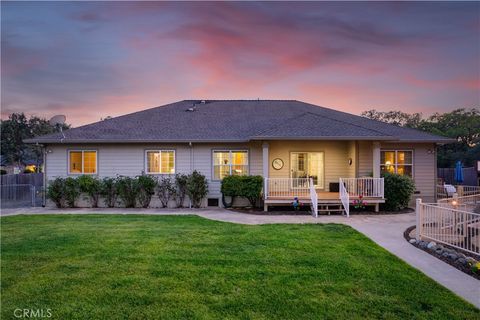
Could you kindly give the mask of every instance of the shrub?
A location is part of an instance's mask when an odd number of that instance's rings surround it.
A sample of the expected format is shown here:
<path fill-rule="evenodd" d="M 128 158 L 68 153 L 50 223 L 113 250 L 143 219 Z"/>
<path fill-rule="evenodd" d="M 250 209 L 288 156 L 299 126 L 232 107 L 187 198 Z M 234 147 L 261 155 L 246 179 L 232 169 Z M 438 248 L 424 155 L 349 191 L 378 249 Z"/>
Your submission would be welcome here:
<path fill-rule="evenodd" d="M 78 180 L 72 177 L 68 177 L 65 179 L 64 186 L 65 198 L 67 206 L 72 208 L 75 207 L 76 200 L 79 198 L 80 194 L 80 190 Z"/>
<path fill-rule="evenodd" d="M 7 174 L 7 171 L 3 169 L 0 169 L 0 175 L 4 175 Z"/>
<path fill-rule="evenodd" d="M 385 210 L 389 211 L 393 211 L 400 210 L 404 208 L 408 207 L 409 201 L 415 190 L 415 186 L 413 180 L 409 176 L 394 174 L 386 173 L 383 175 L 384 179 L 384 192 L 386 200 L 384 206 Z"/>
<path fill-rule="evenodd" d="M 228 196 L 233 197 L 240 196 L 241 190 L 241 185 L 243 184 L 242 180 L 243 176 L 236 176 L 234 175 L 230 176 L 225 176 L 221 182 L 221 191 L 224 196 Z"/>
<path fill-rule="evenodd" d="M 208 193 L 208 183 L 206 177 L 197 171 L 195 170 L 188 176 L 187 183 L 186 187 L 187 187 L 186 191 L 192 203 L 193 207 L 199 208 L 203 199 Z"/>
<path fill-rule="evenodd" d="M 241 192 L 241 176 L 235 176 L 231 175 L 233 176 L 227 176 L 222 179 L 221 185 L 222 201 L 223 205 L 227 208 L 231 207 L 234 201 L 235 197 L 239 196 Z M 226 203 L 225 197 L 231 197 L 231 199 L 230 203 Z"/>
<path fill-rule="evenodd" d="M 263 185 L 263 176 L 242 176 L 240 180 L 241 182 L 240 188 L 240 192 L 239 196 L 247 198 L 250 203 L 252 207 L 255 207 L 258 200 L 261 196 L 262 189 Z"/>
<path fill-rule="evenodd" d="M 65 207 L 65 179 L 61 178 L 56 178 L 49 183 L 47 189 L 47 197 L 54 202 L 57 208 L 61 208 Z"/>
<path fill-rule="evenodd" d="M 472 264 L 471 269 L 472 272 L 476 274 L 480 274 L 480 262 L 475 262 L 477 263 Z"/>
<path fill-rule="evenodd" d="M 137 179 L 132 178 L 124 176 L 120 176 L 117 181 L 117 185 L 118 195 L 123 202 L 126 208 L 134 208 L 136 204 L 137 197 L 139 193 L 139 185 Z"/>
<path fill-rule="evenodd" d="M 86 194 L 87 194 L 90 199 L 91 205 L 92 207 L 97 208 L 101 189 L 101 183 L 97 178 L 90 175 L 83 175 L 77 178 L 80 191 Z"/>
<path fill-rule="evenodd" d="M 140 204 L 143 208 L 147 208 L 149 205 L 151 201 L 151 199 L 155 192 L 155 188 L 157 185 L 157 181 L 154 177 L 147 175 L 142 175 L 135 178 L 137 179 L 138 189 L 138 200 Z"/>
<path fill-rule="evenodd" d="M 224 196 L 228 196 L 232 197 L 232 204 L 233 202 L 233 198 L 238 197 L 244 197 L 250 202 L 251 206 L 255 206 L 258 200 L 261 196 L 262 189 L 263 185 L 263 177 L 259 176 L 227 176 L 222 180 L 221 187 L 221 191 Z M 223 205 L 226 205 L 225 200 Z"/>
<path fill-rule="evenodd" d="M 175 196 L 177 203 L 177 207 L 183 207 L 187 189 L 188 175 L 184 174 L 177 174 L 175 177 L 175 182 L 176 192 Z"/>
<path fill-rule="evenodd" d="M 100 190 L 101 195 L 105 198 L 105 202 L 107 206 L 111 208 L 115 206 L 118 195 L 117 185 L 117 181 L 115 178 L 107 177 L 101 181 Z"/>
<path fill-rule="evenodd" d="M 175 197 L 176 193 L 175 183 L 172 180 L 169 176 L 163 176 L 159 181 L 157 189 L 158 189 L 158 194 L 162 207 L 168 207 L 168 203 L 171 199 Z"/>
<path fill-rule="evenodd" d="M 23 172 L 25 174 L 35 173 L 35 171 L 31 169 L 24 169 Z"/>

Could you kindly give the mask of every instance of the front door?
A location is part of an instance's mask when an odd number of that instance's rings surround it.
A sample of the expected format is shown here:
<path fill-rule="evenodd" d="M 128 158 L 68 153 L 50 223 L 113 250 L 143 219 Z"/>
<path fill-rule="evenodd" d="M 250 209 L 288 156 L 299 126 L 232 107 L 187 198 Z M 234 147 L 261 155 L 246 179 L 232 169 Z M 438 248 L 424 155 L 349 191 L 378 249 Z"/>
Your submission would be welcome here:
<path fill-rule="evenodd" d="M 291 178 L 312 178 L 316 188 L 323 189 L 324 187 L 324 152 L 292 152 L 290 157 L 291 167 Z M 292 187 L 302 187 L 296 184 L 302 183 L 298 180 L 292 180 Z"/>

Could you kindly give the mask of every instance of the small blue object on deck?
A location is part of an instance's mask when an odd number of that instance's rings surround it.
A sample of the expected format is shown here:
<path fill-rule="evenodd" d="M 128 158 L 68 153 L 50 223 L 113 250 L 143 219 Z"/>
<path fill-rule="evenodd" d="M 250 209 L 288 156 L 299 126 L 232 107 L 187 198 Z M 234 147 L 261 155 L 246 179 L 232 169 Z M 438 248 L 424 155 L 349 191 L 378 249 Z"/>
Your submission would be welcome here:
<path fill-rule="evenodd" d="M 464 179 L 463 172 L 463 167 L 461 161 L 457 161 L 456 163 L 455 170 L 455 181 L 458 183 L 463 183 Z"/>

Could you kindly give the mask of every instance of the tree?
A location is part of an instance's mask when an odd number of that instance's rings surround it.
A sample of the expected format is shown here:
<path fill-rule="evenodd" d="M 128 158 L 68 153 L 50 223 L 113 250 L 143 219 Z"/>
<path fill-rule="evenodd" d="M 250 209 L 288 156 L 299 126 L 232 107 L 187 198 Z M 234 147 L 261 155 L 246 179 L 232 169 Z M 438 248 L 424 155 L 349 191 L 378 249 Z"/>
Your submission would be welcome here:
<path fill-rule="evenodd" d="M 470 166 L 474 165 L 475 160 L 480 159 L 480 110 L 476 108 L 469 109 L 462 108 L 446 113 L 436 113 L 424 120 L 420 113 L 409 114 L 399 111 L 393 111 L 385 112 L 374 110 L 363 111 L 361 115 L 368 118 L 406 127 L 414 128 L 438 135 L 453 138 L 458 142 L 443 145 L 438 147 L 437 161 L 438 167 L 454 167 L 456 160 L 461 160 L 465 165 Z"/>
<path fill-rule="evenodd" d="M 35 162 L 38 169 L 42 161 L 42 150 L 41 146 L 30 144 L 25 144 L 23 140 L 47 134 L 58 132 L 58 129 L 51 125 L 45 118 L 41 118 L 36 116 L 31 116 L 28 120 L 24 113 L 12 113 L 7 120 L 2 120 L 0 123 L 1 139 L 1 154 L 6 160 L 7 164 L 17 164 L 15 165 L 27 164 L 24 162 L 31 160 Z M 64 130 L 70 128 L 70 125 L 64 124 L 63 127 Z"/>
<path fill-rule="evenodd" d="M 389 111 L 385 112 L 372 109 L 361 113 L 361 116 L 380 121 L 396 125 L 414 128 L 418 128 L 422 121 L 422 113 L 415 113 L 411 114 L 405 113 L 401 111 Z"/>

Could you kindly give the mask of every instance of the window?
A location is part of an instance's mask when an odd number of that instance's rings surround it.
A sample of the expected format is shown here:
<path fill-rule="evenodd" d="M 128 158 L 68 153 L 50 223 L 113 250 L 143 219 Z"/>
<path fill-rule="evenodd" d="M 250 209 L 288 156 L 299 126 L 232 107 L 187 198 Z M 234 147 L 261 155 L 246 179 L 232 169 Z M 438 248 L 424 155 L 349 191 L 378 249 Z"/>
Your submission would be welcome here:
<path fill-rule="evenodd" d="M 69 151 L 69 174 L 97 174 L 97 151 L 89 150 L 76 150 L 74 151 Z"/>
<path fill-rule="evenodd" d="M 291 178 L 312 178 L 315 186 L 320 189 L 324 188 L 324 152 L 292 152 L 290 156 L 291 166 Z M 299 183 L 297 181 L 293 183 Z"/>
<path fill-rule="evenodd" d="M 151 174 L 175 174 L 175 151 L 171 150 L 146 150 L 146 173 Z"/>
<path fill-rule="evenodd" d="M 407 175 L 411 177 L 413 174 L 413 151 L 397 150 L 391 150 L 387 151 L 381 151 L 381 171 L 382 173 L 386 172 L 399 174 L 402 175 Z"/>
<path fill-rule="evenodd" d="M 242 150 L 230 150 L 226 151 L 213 151 L 213 170 L 214 180 L 219 180 L 223 179 L 226 175 L 247 175 L 249 171 L 248 158 L 248 151 Z"/>

